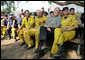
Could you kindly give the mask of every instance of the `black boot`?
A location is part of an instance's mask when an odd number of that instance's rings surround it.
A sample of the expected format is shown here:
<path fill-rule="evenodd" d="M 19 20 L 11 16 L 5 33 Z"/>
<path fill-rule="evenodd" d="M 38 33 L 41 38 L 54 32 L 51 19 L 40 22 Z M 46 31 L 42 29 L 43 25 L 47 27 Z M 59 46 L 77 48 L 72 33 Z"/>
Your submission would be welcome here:
<path fill-rule="evenodd" d="M 63 45 L 61 44 L 57 45 L 59 46 L 59 51 L 55 54 L 51 54 L 50 57 L 58 57 L 62 55 L 64 51 Z"/>
<path fill-rule="evenodd" d="M 39 45 L 37 50 L 33 52 L 36 52 L 36 56 L 34 56 L 34 59 L 36 59 L 40 58 L 43 53 L 42 49 L 41 49 L 43 44 L 40 42 L 39 41 Z"/>
<path fill-rule="evenodd" d="M 14 37 L 15 42 L 19 41 L 15 38 L 17 37 Z"/>
<path fill-rule="evenodd" d="M 32 52 L 37 53 L 38 51 L 38 49 L 36 49 Z"/>
<path fill-rule="evenodd" d="M 39 52 L 42 50 L 43 43 L 41 42 L 40 41 L 38 47 L 36 51 Z"/>
<path fill-rule="evenodd" d="M 59 46 L 59 50 L 55 56 L 61 56 L 63 53 L 64 49 L 62 44 L 57 45 Z"/>
<path fill-rule="evenodd" d="M 37 53 L 34 57 L 33 59 L 38 59 L 44 55 L 44 51 L 42 49 L 39 53 L 38 51 Z"/>

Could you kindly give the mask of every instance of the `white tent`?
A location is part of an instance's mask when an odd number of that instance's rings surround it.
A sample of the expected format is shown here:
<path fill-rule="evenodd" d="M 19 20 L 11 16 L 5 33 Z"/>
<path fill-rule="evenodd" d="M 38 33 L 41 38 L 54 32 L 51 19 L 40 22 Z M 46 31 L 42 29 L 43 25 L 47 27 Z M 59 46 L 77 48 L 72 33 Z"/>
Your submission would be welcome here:
<path fill-rule="evenodd" d="M 13 11 L 17 16 L 20 12 L 22 8 L 25 12 L 25 10 L 29 10 L 31 12 L 35 12 L 36 10 L 40 10 L 43 6 L 47 12 L 49 7 L 51 8 L 49 9 L 53 11 L 55 7 L 59 7 L 61 9 L 66 6 L 70 8 L 68 9 L 72 8 L 75 8 L 75 12 L 79 12 L 77 11 L 82 12 L 84 12 L 84 7 L 79 6 L 74 4 L 71 4 L 63 6 L 58 5 L 54 3 L 51 4 L 51 5 L 47 2 L 49 1 L 31 1 L 25 2 L 27 1 L 21 1 L 20 3 L 16 1 L 15 0 L 16 11 Z M 61 1 L 59 2 L 63 2 L 65 1 Z"/>

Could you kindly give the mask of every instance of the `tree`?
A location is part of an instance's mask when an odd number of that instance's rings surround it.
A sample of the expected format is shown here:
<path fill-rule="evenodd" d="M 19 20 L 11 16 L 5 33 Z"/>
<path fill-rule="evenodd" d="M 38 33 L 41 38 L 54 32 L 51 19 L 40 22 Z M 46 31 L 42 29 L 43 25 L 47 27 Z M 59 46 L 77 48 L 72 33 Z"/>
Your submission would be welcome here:
<path fill-rule="evenodd" d="M 15 10 L 15 5 L 14 1 L 1 1 L 1 7 L 4 9 L 0 10 L 5 13 L 9 13 L 13 10 L 11 9 Z"/>
<path fill-rule="evenodd" d="M 48 2 L 51 6 L 52 1 L 48 1 Z"/>

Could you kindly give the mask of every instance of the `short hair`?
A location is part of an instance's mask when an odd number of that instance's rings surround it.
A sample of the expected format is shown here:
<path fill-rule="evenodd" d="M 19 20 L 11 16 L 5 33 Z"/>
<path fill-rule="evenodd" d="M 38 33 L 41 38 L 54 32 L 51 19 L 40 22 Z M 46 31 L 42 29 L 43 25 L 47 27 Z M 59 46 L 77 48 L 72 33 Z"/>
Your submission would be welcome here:
<path fill-rule="evenodd" d="M 54 11 L 58 8 L 60 11 L 60 8 L 58 7 L 57 6 L 54 10 Z"/>
<path fill-rule="evenodd" d="M 48 15 L 48 13 L 46 11 L 42 14 L 44 14 Z"/>
<path fill-rule="evenodd" d="M 76 11 L 75 10 L 74 8 L 70 8 L 70 12 L 72 10 Z"/>
<path fill-rule="evenodd" d="M 51 11 L 50 14 L 55 12 Z"/>
<path fill-rule="evenodd" d="M 69 8 L 68 7 L 64 7 L 62 11 L 67 10 L 65 9 L 69 10 Z"/>
<path fill-rule="evenodd" d="M 4 17 L 8 17 L 7 13 L 5 16 L 4 14 Z"/>
<path fill-rule="evenodd" d="M 37 10 L 36 13 L 39 12 L 41 12 L 41 10 Z"/>
<path fill-rule="evenodd" d="M 25 12 L 26 14 L 26 11 L 30 12 L 28 11 L 30 10 L 25 10 L 24 14 Z"/>

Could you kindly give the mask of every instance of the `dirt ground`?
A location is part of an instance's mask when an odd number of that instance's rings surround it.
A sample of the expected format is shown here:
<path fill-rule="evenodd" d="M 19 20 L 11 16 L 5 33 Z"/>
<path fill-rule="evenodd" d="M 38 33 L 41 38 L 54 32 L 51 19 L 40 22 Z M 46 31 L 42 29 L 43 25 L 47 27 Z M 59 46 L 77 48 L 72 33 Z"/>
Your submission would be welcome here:
<path fill-rule="evenodd" d="M 35 55 L 35 53 L 33 53 L 33 49 L 35 48 L 29 49 L 31 50 L 27 50 L 23 47 L 25 46 L 19 46 L 20 40 L 16 42 L 15 43 L 14 39 L 9 40 L 3 39 L 5 40 L 1 40 L 1 59 L 33 59 L 33 58 Z M 63 55 L 67 58 L 64 59 L 82 59 L 82 55 L 79 56 L 77 55 L 75 50 L 68 50 L 67 54 Z M 53 59 L 49 56 L 50 52 L 51 51 L 48 51 L 45 55 L 40 58 L 41 59 Z M 62 56 L 61 59 L 63 59 Z"/>

